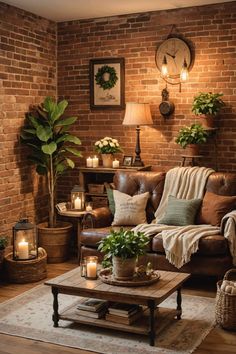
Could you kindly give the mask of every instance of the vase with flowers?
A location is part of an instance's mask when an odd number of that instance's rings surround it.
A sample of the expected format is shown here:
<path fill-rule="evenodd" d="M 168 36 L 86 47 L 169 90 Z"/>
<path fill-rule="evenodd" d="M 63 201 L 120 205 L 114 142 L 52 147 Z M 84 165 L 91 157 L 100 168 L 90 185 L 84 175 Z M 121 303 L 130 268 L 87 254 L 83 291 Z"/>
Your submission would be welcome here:
<path fill-rule="evenodd" d="M 121 152 L 122 150 L 119 144 L 117 139 L 114 139 L 110 137 L 105 137 L 95 142 L 95 148 L 96 152 L 101 153 L 103 163 L 103 167 L 109 168 L 112 167 L 113 155 L 114 153 Z"/>

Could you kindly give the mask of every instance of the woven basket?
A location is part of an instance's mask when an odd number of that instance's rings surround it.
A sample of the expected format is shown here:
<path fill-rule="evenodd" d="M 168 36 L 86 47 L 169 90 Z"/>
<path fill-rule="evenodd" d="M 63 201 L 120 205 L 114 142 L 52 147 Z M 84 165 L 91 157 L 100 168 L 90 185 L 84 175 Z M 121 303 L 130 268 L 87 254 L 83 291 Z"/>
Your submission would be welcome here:
<path fill-rule="evenodd" d="M 216 308 L 216 321 L 219 325 L 225 329 L 232 330 L 236 330 L 236 294 L 231 294 L 227 293 L 223 290 L 221 290 L 221 286 L 223 281 L 222 280 L 217 282 Z M 232 279 L 232 275 L 235 274 L 236 276 L 236 269 L 232 269 L 226 272 L 223 280 L 228 280 Z"/>

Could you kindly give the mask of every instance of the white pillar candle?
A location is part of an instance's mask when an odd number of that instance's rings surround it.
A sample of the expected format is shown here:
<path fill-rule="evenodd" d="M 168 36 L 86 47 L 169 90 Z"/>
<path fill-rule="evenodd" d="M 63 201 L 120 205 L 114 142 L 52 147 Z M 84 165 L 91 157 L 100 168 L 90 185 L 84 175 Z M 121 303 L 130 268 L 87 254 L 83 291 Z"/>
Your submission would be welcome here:
<path fill-rule="evenodd" d="M 77 209 L 81 209 L 81 204 L 82 206 L 81 199 L 82 198 L 77 197 L 74 202 L 74 208 Z"/>
<path fill-rule="evenodd" d="M 93 167 L 93 159 L 90 157 L 89 156 L 86 160 L 86 166 L 89 167 Z"/>
<path fill-rule="evenodd" d="M 99 163 L 99 161 L 97 157 L 98 156 L 94 156 L 94 158 L 92 160 L 92 166 L 93 168 L 98 167 Z"/>
<path fill-rule="evenodd" d="M 28 259 L 29 257 L 29 247 L 28 242 L 25 242 L 24 240 L 18 243 L 18 258 L 21 259 Z"/>
<path fill-rule="evenodd" d="M 115 168 L 119 168 L 119 161 L 115 159 L 112 163 L 112 167 Z"/>
<path fill-rule="evenodd" d="M 92 207 L 89 203 L 87 206 L 86 204 L 86 211 L 92 211 Z"/>
<path fill-rule="evenodd" d="M 87 277 L 90 278 L 96 278 L 97 276 L 97 263 L 95 262 L 91 262 L 93 261 L 87 263 Z"/>

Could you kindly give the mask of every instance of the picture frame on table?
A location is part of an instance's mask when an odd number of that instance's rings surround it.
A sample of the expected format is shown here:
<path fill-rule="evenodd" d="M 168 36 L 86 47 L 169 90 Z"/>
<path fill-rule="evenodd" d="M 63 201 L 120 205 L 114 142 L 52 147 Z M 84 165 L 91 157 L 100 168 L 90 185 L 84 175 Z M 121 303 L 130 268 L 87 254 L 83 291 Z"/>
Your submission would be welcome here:
<path fill-rule="evenodd" d="M 128 166 L 126 167 L 131 166 L 132 166 L 133 160 L 133 156 L 124 156 L 123 159 L 123 164 L 122 162 L 123 166 Z"/>
<path fill-rule="evenodd" d="M 102 58 L 100 59 L 91 59 L 90 62 L 90 110 L 108 110 L 110 109 L 115 110 L 125 109 L 125 62 L 124 58 Z"/>

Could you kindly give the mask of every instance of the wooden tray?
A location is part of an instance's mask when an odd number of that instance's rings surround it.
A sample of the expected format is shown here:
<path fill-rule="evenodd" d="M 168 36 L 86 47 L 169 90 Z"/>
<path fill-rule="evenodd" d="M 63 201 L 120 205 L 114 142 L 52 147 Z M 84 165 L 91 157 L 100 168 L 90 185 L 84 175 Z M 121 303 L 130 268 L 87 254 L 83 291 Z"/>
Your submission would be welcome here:
<path fill-rule="evenodd" d="M 132 287 L 148 285 L 152 284 L 156 282 L 160 279 L 160 274 L 156 271 L 154 271 L 150 276 L 140 277 L 136 276 L 138 275 L 134 275 L 133 279 L 124 281 L 125 280 L 116 280 L 113 276 L 111 269 L 106 268 L 106 269 L 101 270 L 98 275 L 102 282 L 112 285 L 123 286 L 128 287 Z"/>

